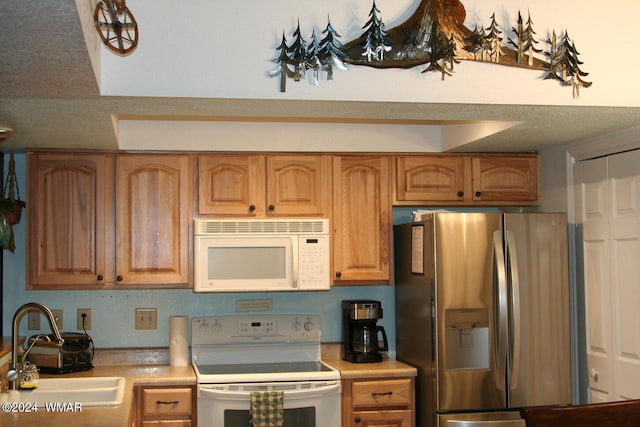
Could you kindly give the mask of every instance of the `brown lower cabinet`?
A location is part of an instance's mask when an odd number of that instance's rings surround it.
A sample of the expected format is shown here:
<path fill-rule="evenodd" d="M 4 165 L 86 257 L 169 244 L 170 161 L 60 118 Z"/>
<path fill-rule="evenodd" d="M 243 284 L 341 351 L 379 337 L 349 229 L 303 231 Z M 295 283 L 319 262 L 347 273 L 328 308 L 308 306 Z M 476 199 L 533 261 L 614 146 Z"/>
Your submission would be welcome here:
<path fill-rule="evenodd" d="M 194 386 L 136 386 L 134 391 L 135 407 L 134 426 L 139 427 L 196 427 L 196 392 Z"/>
<path fill-rule="evenodd" d="M 349 379 L 343 380 L 343 427 L 415 427 L 415 391 L 413 378 L 373 378 L 371 379 Z"/>

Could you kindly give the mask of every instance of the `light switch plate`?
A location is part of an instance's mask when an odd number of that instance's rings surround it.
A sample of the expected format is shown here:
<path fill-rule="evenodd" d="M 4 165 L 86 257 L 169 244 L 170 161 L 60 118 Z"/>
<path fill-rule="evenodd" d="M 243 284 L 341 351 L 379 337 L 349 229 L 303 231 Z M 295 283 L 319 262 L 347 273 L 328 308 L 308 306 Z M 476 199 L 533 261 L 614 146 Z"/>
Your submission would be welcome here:
<path fill-rule="evenodd" d="M 51 309 L 52 312 L 58 328 L 61 330 L 63 327 L 63 310 L 61 309 Z"/>
<path fill-rule="evenodd" d="M 157 329 L 157 308 L 137 308 L 135 311 L 135 329 L 150 330 Z"/>

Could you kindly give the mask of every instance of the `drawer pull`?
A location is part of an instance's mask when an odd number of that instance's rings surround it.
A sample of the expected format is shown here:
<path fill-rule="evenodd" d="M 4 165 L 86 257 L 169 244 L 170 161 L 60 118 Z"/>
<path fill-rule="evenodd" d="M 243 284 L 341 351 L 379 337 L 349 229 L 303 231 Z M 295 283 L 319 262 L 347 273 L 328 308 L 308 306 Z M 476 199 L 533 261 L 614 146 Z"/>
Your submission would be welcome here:
<path fill-rule="evenodd" d="M 371 395 L 374 396 L 379 396 L 392 395 L 393 393 L 392 391 L 389 391 L 385 392 L 372 392 Z"/>
<path fill-rule="evenodd" d="M 156 400 L 156 404 L 161 405 L 172 405 L 177 404 L 180 402 L 178 401 L 166 401 Z"/>

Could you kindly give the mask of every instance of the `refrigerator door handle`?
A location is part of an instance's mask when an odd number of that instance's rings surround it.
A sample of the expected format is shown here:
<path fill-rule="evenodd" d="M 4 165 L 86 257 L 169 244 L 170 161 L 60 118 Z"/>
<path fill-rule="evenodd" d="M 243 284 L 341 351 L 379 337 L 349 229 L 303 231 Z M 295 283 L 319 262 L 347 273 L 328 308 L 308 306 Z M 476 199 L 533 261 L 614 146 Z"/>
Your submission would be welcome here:
<path fill-rule="evenodd" d="M 506 231 L 506 244 L 507 260 L 509 268 L 511 281 L 510 292 L 511 292 L 512 334 L 511 346 L 510 350 L 511 356 L 511 371 L 509 375 L 510 381 L 510 389 L 515 390 L 518 386 L 519 368 L 520 362 L 521 332 L 520 327 L 521 323 L 520 300 L 520 285 L 518 269 L 518 263 L 516 246 L 514 234 L 510 231 Z"/>
<path fill-rule="evenodd" d="M 495 366 L 494 373 L 497 389 L 504 391 L 506 387 L 506 373 L 508 334 L 508 304 L 507 293 L 506 270 L 502 233 L 499 229 L 493 233 L 494 271 L 494 327 L 496 331 L 495 348 Z"/>

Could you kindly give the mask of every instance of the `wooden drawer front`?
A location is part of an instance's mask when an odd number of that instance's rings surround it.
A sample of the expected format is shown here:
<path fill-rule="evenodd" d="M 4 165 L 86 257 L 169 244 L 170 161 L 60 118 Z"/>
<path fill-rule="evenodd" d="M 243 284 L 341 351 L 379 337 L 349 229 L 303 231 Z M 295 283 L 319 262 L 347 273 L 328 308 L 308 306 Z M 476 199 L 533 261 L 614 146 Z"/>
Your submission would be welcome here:
<path fill-rule="evenodd" d="M 352 384 L 352 408 L 410 406 L 412 402 L 411 379 L 397 379 L 395 380 L 369 381 L 357 381 Z"/>
<path fill-rule="evenodd" d="M 413 427 L 413 412 L 408 409 L 406 410 L 393 410 L 371 411 L 363 411 L 353 412 L 353 423 L 348 426 L 352 426 L 357 427 Z"/>
<path fill-rule="evenodd" d="M 191 427 L 191 420 L 159 420 L 157 421 L 142 421 L 142 427 Z"/>
<path fill-rule="evenodd" d="M 150 388 L 145 388 L 142 392 L 142 411 L 144 417 L 151 416 L 165 415 L 180 416 L 182 415 L 187 416 L 191 416 L 192 400 L 192 392 L 190 388 L 160 388 L 156 389 Z"/>

